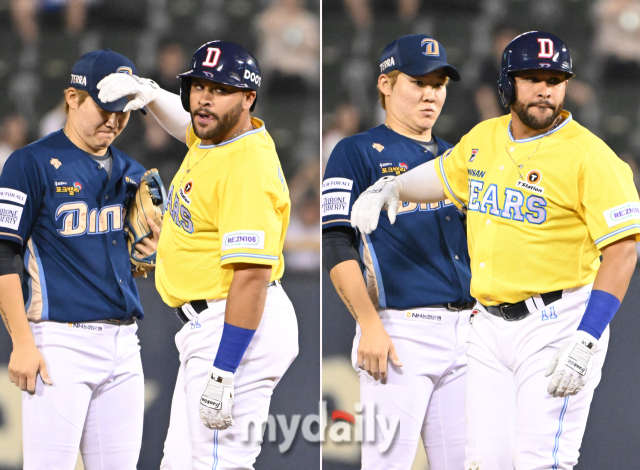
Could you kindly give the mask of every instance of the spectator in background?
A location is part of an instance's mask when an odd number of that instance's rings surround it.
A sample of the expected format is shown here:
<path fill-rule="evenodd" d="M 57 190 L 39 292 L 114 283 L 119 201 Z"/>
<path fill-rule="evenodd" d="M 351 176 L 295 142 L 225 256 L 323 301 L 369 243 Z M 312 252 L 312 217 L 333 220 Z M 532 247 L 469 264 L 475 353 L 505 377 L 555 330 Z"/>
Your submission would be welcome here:
<path fill-rule="evenodd" d="M 360 113 L 357 107 L 347 103 L 344 103 L 338 107 L 333 116 L 331 127 L 324 133 L 322 141 L 322 168 L 324 169 L 331 153 L 336 144 L 341 140 L 347 137 L 358 133 L 360 129 Z"/>
<path fill-rule="evenodd" d="M 478 120 L 482 121 L 500 116 L 509 112 L 509 108 L 502 107 L 497 90 L 497 81 L 500 74 L 500 66 L 502 53 L 506 47 L 517 34 L 515 30 L 511 28 L 499 28 L 495 30 L 492 39 L 492 46 L 490 55 L 484 61 L 481 67 L 479 79 L 479 83 L 475 91 L 475 100 L 478 116 Z"/>
<path fill-rule="evenodd" d="M 11 154 L 11 153 L 20 148 L 24 147 L 27 143 L 27 137 L 28 127 L 26 119 L 21 114 L 13 114 L 6 117 L 2 122 L 0 130 L 0 175 L 5 163 Z"/>
<path fill-rule="evenodd" d="M 257 17 L 256 24 L 258 38 L 260 63 L 263 75 L 268 77 L 267 90 L 267 95 L 280 97 L 289 96 L 301 96 L 312 90 L 316 89 L 319 84 L 320 65 L 319 58 L 319 21 L 318 17 L 305 9 L 305 0 L 274 0 L 271 6 Z"/>
<path fill-rule="evenodd" d="M 87 0 L 11 0 L 10 7 L 13 20 L 24 46 L 32 45 L 37 42 L 39 37 L 39 29 L 37 19 L 38 12 L 41 10 L 49 12 L 56 12 L 63 8 L 67 34 L 72 35 L 76 35 L 84 30 L 86 22 L 86 8 Z"/>
<path fill-rule="evenodd" d="M 316 156 L 308 159 L 306 164 L 302 166 L 290 181 L 289 189 L 292 211 L 284 246 L 285 263 L 288 269 L 299 271 L 311 271 L 318 272 L 320 265 L 320 234 L 321 230 L 320 217 L 320 173 Z"/>
<path fill-rule="evenodd" d="M 602 77 L 605 82 L 618 81 L 632 81 L 637 82 L 640 78 L 640 0 L 599 0 L 594 6 L 594 23 L 596 27 L 595 37 L 593 42 L 596 52 L 601 55 L 605 62 L 600 68 L 605 76 Z"/>
<path fill-rule="evenodd" d="M 66 121 L 67 115 L 65 112 L 65 100 L 62 100 L 59 104 L 44 115 L 40 121 L 39 126 L 39 134 L 40 138 L 47 136 L 51 133 L 59 130 L 64 127 Z"/>
<path fill-rule="evenodd" d="M 156 69 L 152 77 L 161 88 L 176 94 L 180 94 L 180 81 L 177 77 L 178 74 L 184 72 L 184 64 L 188 63 L 188 58 L 185 53 L 183 46 L 179 42 L 168 40 L 162 43 L 158 56 Z"/>

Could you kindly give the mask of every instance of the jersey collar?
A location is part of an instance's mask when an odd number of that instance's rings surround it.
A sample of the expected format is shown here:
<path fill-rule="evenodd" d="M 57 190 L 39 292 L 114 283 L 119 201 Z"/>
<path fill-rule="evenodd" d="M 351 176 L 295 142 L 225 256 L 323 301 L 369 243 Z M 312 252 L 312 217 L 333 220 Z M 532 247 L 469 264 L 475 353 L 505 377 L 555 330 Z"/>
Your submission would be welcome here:
<path fill-rule="evenodd" d="M 207 145 L 197 144 L 197 147 L 201 149 L 210 149 L 224 146 L 230 144 L 239 140 L 247 136 L 261 132 L 265 132 L 265 127 L 263 121 L 255 117 L 251 117 L 251 122 L 256 128 L 250 131 L 244 133 L 240 135 L 233 139 L 223 142 L 219 144 Z"/>
<path fill-rule="evenodd" d="M 524 139 L 516 140 L 513 136 L 511 132 L 511 119 L 508 123 L 507 130 L 511 142 L 522 143 L 533 141 L 544 137 L 552 134 L 556 132 L 562 128 L 568 123 L 572 120 L 572 114 L 569 112 L 564 110 L 560 112 L 564 119 L 561 124 L 549 132 L 537 136 Z"/>

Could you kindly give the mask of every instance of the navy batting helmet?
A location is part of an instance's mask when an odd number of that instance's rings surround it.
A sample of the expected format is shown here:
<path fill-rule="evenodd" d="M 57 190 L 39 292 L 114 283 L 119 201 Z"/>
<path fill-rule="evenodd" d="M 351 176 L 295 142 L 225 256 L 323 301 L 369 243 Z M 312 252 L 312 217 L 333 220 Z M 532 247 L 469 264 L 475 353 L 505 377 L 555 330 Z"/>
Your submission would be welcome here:
<path fill-rule="evenodd" d="M 567 73 L 571 77 L 573 76 L 571 56 L 567 47 L 561 39 L 551 33 L 532 31 L 518 36 L 509 43 L 502 55 L 500 77 L 497 83 L 500 97 L 505 107 L 514 103 L 516 98 L 515 87 L 515 82 L 510 74 L 519 71 L 537 69 L 555 70 Z"/>
<path fill-rule="evenodd" d="M 261 80 L 259 64 L 255 57 L 242 47 L 232 42 L 218 40 L 209 42 L 201 46 L 194 54 L 190 64 L 190 70 L 177 76 L 182 80 L 180 92 L 183 108 L 190 113 L 190 91 L 192 78 L 196 77 L 246 90 L 258 91 Z M 257 100 L 257 95 L 250 110 L 254 110 Z"/>

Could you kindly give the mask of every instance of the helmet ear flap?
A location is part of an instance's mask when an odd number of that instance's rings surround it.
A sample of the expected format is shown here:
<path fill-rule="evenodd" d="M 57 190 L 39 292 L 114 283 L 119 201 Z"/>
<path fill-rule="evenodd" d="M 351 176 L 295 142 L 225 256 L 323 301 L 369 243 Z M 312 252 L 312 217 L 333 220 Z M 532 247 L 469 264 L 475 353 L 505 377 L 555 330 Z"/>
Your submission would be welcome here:
<path fill-rule="evenodd" d="M 511 104 L 515 103 L 516 99 L 516 91 L 515 82 L 513 78 L 506 74 L 502 74 L 497 82 L 498 86 L 498 90 L 500 98 L 504 107 L 510 106 Z"/>
<path fill-rule="evenodd" d="M 190 98 L 191 80 L 183 77 L 181 81 L 180 96 L 183 108 L 190 113 Z"/>

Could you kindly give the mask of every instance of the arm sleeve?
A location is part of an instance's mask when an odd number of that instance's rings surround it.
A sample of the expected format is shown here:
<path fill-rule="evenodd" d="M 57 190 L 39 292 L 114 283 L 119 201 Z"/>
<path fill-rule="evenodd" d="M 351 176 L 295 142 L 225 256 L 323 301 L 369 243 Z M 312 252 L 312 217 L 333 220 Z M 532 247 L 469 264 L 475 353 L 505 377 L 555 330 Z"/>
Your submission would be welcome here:
<path fill-rule="evenodd" d="M 614 154 L 603 142 L 601 145 L 592 147 L 588 152 L 579 179 L 579 193 L 582 212 L 590 234 L 599 250 L 616 241 L 631 235 L 636 235 L 636 241 L 640 241 L 640 203 L 631 168 Z"/>
<path fill-rule="evenodd" d="M 184 142 L 185 133 L 191 122 L 191 115 L 183 109 L 180 96 L 169 92 L 160 88 L 156 93 L 155 99 L 150 103 L 146 107 L 166 131 L 175 138 Z"/>
<path fill-rule="evenodd" d="M 468 140 L 466 135 L 456 146 L 448 150 L 442 155 L 435 159 L 433 164 L 444 189 L 445 196 L 454 203 L 459 210 L 465 209 L 468 202 L 468 184 L 467 161 L 467 152 L 465 150 L 465 142 Z"/>
<path fill-rule="evenodd" d="M 15 256 L 19 254 L 20 250 L 20 246 L 16 243 L 4 240 L 0 240 L 0 276 L 11 274 L 18 274 L 15 264 Z"/>
<path fill-rule="evenodd" d="M 322 243 L 323 251 L 322 250 L 323 263 L 329 273 L 337 265 L 345 261 L 354 260 L 358 262 L 362 266 L 359 255 L 354 246 L 356 239 L 356 233 L 352 228 L 341 226 L 336 226 L 323 229 Z"/>
<path fill-rule="evenodd" d="M 344 139 L 337 144 L 332 152 L 327 165 L 322 185 L 321 210 L 323 228 L 339 226 L 347 226 L 351 229 L 350 216 L 352 207 L 360 194 L 373 182 L 364 164 L 364 159 L 355 145 L 350 139 Z"/>
<path fill-rule="evenodd" d="M 245 159 L 236 158 L 235 162 L 242 160 L 242 163 L 232 163 L 218 195 L 219 205 L 218 227 L 220 235 L 221 266 L 233 263 L 247 263 L 269 265 L 279 265 L 288 216 L 289 206 L 288 192 L 286 185 L 282 183 L 278 175 L 281 170 L 277 164 L 272 168 L 265 167 L 259 157 Z"/>
<path fill-rule="evenodd" d="M 32 227 L 38 215 L 43 198 L 41 179 L 37 166 L 31 154 L 22 148 L 12 154 L 6 162 L 0 178 L 0 239 L 15 242 L 22 246 L 27 242 L 30 236 Z"/>

